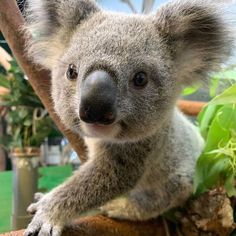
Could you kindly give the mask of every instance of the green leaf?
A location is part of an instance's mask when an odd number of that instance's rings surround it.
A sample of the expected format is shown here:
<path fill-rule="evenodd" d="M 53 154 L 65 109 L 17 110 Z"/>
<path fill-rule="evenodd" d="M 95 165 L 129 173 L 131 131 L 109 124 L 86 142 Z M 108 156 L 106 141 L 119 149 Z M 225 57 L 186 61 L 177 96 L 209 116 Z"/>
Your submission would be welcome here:
<path fill-rule="evenodd" d="M 219 108 L 215 114 L 210 125 L 209 124 L 209 128 L 206 139 L 205 151 L 208 152 L 212 150 L 217 149 L 219 144 L 224 144 L 228 142 L 231 136 L 231 130 L 236 130 L 236 111 L 235 106 L 231 104 L 232 105 L 226 105 Z"/>
<path fill-rule="evenodd" d="M 192 94 L 196 92 L 197 92 L 200 87 L 200 85 L 195 85 L 197 86 L 191 86 L 184 88 L 182 92 L 182 96 L 187 96 Z"/>
<path fill-rule="evenodd" d="M 208 131 L 211 124 L 217 112 L 222 106 L 218 105 L 207 105 L 209 106 L 205 106 L 198 116 L 197 120 L 198 122 L 201 134 L 205 140 L 207 137 Z"/>
<path fill-rule="evenodd" d="M 234 69 L 227 69 L 225 70 L 224 70 L 220 72 L 214 74 L 213 76 L 214 78 L 223 79 L 232 80 L 236 80 L 236 70 Z"/>
<path fill-rule="evenodd" d="M 216 105 L 229 104 L 236 103 L 236 84 L 235 84 L 230 87 L 231 88 L 226 89 L 223 93 L 215 97 L 209 104 L 210 105 Z"/>
<path fill-rule="evenodd" d="M 1 100 L 7 102 L 11 102 L 12 100 L 12 95 L 10 94 L 3 94 L 5 95 L 0 95 Z"/>
<path fill-rule="evenodd" d="M 201 155 L 197 162 L 197 164 L 194 179 L 194 193 L 198 195 L 204 192 L 213 187 L 224 181 L 225 177 L 225 173 L 226 173 L 230 166 L 230 159 L 222 155 L 220 156 L 209 155 L 205 153 Z"/>
<path fill-rule="evenodd" d="M 16 111 L 9 111 L 8 114 L 7 119 L 9 123 L 19 124 L 20 126 L 20 120 L 21 122 L 19 115 L 20 114 Z"/>
<path fill-rule="evenodd" d="M 220 123 L 219 122 L 219 116 L 224 113 L 220 113 L 218 112 L 216 116 L 214 118 L 211 124 L 207 135 L 205 147 L 205 152 L 208 152 L 215 149 L 218 149 L 219 142 L 220 143 L 224 144 L 229 140 L 230 136 L 230 132 L 227 130 L 221 127 Z"/>
<path fill-rule="evenodd" d="M 10 73 L 17 74 L 18 73 L 22 74 L 22 72 L 16 60 L 14 59 L 15 60 L 11 60 L 10 63 L 11 66 L 9 70 L 7 71 Z"/>
<path fill-rule="evenodd" d="M 228 105 L 226 105 L 221 109 L 219 113 L 218 120 L 219 123 L 222 128 L 230 132 L 233 130 L 235 130 L 236 132 L 236 105 L 232 104 Z"/>
<path fill-rule="evenodd" d="M 25 109 L 21 109 L 19 112 L 19 117 L 23 119 L 27 116 L 29 111 L 28 111 Z"/>
<path fill-rule="evenodd" d="M 219 85 L 219 78 L 213 77 L 210 81 L 209 93 L 212 98 L 216 96 L 217 89 Z"/>
<path fill-rule="evenodd" d="M 21 132 L 21 127 L 20 126 L 18 127 L 14 130 L 14 136 L 13 137 L 14 141 L 18 140 Z"/>
<path fill-rule="evenodd" d="M 9 80 L 8 80 L 6 75 L 0 74 L 0 87 L 4 87 L 5 88 L 10 89 L 10 84 Z"/>
<path fill-rule="evenodd" d="M 235 180 L 235 178 L 234 174 L 232 174 L 228 176 L 225 182 L 224 186 L 227 192 L 227 193 L 229 196 L 230 197 L 236 196 Z"/>
<path fill-rule="evenodd" d="M 41 142 L 47 137 L 49 133 L 56 129 L 49 115 L 45 113 L 45 115 L 42 119 L 33 121 L 33 113 L 36 108 L 43 108 L 42 103 L 33 90 L 31 86 L 28 81 L 24 77 L 24 75 L 14 59 L 11 63 L 11 69 L 6 73 L 11 73 L 12 75 L 10 80 L 6 79 L 8 75 L 0 74 L 0 85 L 9 88 L 9 94 L 2 96 L 0 104 L 8 108 L 7 118 L 8 124 L 7 129 L 11 139 L 7 144 L 8 148 L 17 147 L 22 147 L 26 145 L 33 145 L 40 146 Z M 34 124 L 34 134 L 33 131 L 33 122 Z"/>
<path fill-rule="evenodd" d="M 232 176 L 233 170 L 231 164 L 232 155 L 231 157 L 232 150 L 222 147 L 227 147 L 227 146 L 232 138 L 232 136 L 236 131 L 236 106 L 233 104 L 219 106 L 216 110 L 216 106 L 209 106 L 204 110 L 199 119 L 200 121 L 199 123 L 204 127 L 208 127 L 208 131 L 206 137 L 206 143 L 204 151 L 200 157 L 197 162 L 195 175 L 194 182 L 194 190 L 196 194 L 202 193 L 210 188 L 215 186 L 220 183 L 223 184 L 225 183 L 230 195 L 235 191 L 230 184 L 229 179 L 230 173 Z"/>
<path fill-rule="evenodd" d="M 32 120 L 30 119 L 26 119 L 28 120 L 25 120 L 23 124 L 25 125 L 23 126 L 31 126 L 32 124 Z"/>
<path fill-rule="evenodd" d="M 6 101 L 2 101 L 4 102 L 0 102 L 0 106 L 7 107 L 11 107 L 19 105 L 19 103 L 18 102 Z"/>

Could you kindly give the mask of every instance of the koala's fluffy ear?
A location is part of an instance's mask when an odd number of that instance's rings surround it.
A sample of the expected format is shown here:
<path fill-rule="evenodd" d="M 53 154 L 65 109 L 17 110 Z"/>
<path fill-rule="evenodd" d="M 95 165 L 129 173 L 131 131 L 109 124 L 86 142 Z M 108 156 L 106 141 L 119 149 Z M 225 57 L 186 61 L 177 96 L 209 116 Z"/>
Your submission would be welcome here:
<path fill-rule="evenodd" d="M 200 79 L 205 79 L 208 73 L 217 69 L 229 56 L 232 51 L 233 41 L 232 35 L 230 33 L 229 26 L 223 19 L 223 14 L 218 6 L 207 0 L 179 0 L 164 5 L 158 10 L 155 21 L 155 24 L 160 36 L 167 47 L 167 49 L 171 54 L 174 64 L 174 72 L 183 83 L 190 83 Z"/>
<path fill-rule="evenodd" d="M 28 0 L 28 5 L 26 11 L 26 16 L 27 22 L 26 29 L 28 29 L 31 34 L 32 38 L 29 42 L 29 52 L 32 56 L 36 62 L 43 65 L 48 68 L 52 68 L 54 63 L 56 59 L 66 46 L 69 41 L 74 30 L 82 21 L 87 19 L 100 10 L 94 0 Z"/>

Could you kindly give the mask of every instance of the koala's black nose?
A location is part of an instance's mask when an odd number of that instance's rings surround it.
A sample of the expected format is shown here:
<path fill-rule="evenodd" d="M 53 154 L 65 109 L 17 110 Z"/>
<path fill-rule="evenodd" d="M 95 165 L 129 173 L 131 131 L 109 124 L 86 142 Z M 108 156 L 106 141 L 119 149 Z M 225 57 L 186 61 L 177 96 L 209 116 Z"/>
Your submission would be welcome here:
<path fill-rule="evenodd" d="M 107 72 L 103 71 L 94 71 L 86 77 L 81 86 L 81 98 L 79 114 L 81 120 L 87 123 L 95 123 L 107 125 L 107 124 L 111 124 L 115 121 L 116 117 L 116 106 L 117 88 L 116 84 L 111 76 Z"/>

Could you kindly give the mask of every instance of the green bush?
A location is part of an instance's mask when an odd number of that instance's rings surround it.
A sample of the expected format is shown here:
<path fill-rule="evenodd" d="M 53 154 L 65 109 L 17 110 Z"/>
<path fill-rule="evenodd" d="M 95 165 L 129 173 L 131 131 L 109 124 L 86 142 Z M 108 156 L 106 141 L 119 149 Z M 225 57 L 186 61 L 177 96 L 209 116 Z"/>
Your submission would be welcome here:
<path fill-rule="evenodd" d="M 6 108 L 7 131 L 7 135 L 4 135 L 1 139 L 1 144 L 9 150 L 10 149 L 18 147 L 20 148 L 29 147 L 39 147 L 46 137 L 53 134 L 57 137 L 59 134 L 52 120 L 45 109 L 44 109 L 43 105 L 35 93 L 27 80 L 17 64 L 16 61 L 11 61 L 11 69 L 5 73 L 0 73 L 0 86 L 1 86 L 9 90 L 9 93 L 0 96 L 0 105 Z"/>

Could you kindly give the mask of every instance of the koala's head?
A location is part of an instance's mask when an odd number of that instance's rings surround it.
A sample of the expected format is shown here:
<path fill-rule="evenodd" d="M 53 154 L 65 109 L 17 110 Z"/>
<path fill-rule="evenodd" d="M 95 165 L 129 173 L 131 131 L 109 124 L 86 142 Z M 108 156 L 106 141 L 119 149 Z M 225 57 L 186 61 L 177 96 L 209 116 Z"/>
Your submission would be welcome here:
<path fill-rule="evenodd" d="M 221 63 L 226 59 L 230 51 L 231 41 L 226 26 L 213 5 L 206 1 L 175 1 L 162 6 L 155 15 L 131 15 L 102 11 L 93 0 L 29 0 L 29 28 L 32 32 L 33 38 L 30 50 L 35 60 L 52 71 L 52 95 L 56 111 L 65 125 L 73 131 L 88 136 L 119 141 L 136 140 L 152 134 L 170 119 L 177 99 L 183 86 L 206 78 L 208 73 L 218 68 Z"/>

